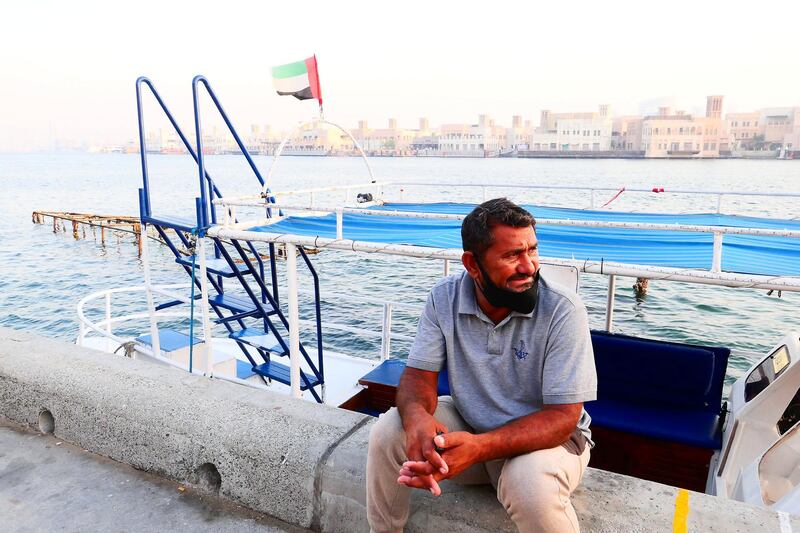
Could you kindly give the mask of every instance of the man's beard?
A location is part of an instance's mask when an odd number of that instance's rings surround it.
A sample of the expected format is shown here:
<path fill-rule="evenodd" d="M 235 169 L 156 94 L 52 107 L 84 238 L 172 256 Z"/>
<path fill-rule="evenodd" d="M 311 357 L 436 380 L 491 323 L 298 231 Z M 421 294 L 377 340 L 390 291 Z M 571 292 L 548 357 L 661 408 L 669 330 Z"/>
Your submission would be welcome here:
<path fill-rule="evenodd" d="M 539 271 L 535 273 L 531 287 L 521 292 L 515 292 L 498 286 L 494 284 L 486 271 L 480 263 L 476 261 L 479 269 L 482 275 L 482 281 L 476 283 L 487 300 L 494 307 L 511 309 L 520 313 L 527 314 L 533 311 L 536 305 L 538 293 Z"/>

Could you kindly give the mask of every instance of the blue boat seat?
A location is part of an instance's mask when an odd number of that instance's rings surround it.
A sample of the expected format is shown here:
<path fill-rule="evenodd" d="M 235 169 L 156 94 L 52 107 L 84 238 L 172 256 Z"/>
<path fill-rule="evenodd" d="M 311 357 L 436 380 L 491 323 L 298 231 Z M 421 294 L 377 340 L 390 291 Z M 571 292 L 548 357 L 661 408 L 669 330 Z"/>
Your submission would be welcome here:
<path fill-rule="evenodd" d="M 722 390 L 730 349 L 722 347 L 707 347 L 646 339 L 597 331 L 591 333 L 598 376 L 598 400 L 586 403 L 585 408 L 592 417 L 592 425 L 630 434 L 712 450 L 721 448 L 721 412 Z M 394 389 L 398 385 L 406 362 L 398 360 L 385 360 L 358 381 L 363 385 Z M 450 390 L 446 366 L 439 375 L 438 395 L 450 395 Z"/>
<path fill-rule="evenodd" d="M 612 400 L 603 400 L 584 404 L 592 419 L 592 426 L 602 426 L 614 430 L 672 442 L 678 442 L 692 446 L 711 449 L 719 449 L 721 444 L 721 431 L 719 414 L 706 411 L 694 411 L 654 405 L 648 406 L 638 405 Z"/>
<path fill-rule="evenodd" d="M 730 349 L 721 347 L 707 347 L 659 341 L 597 331 L 592 331 L 592 340 L 598 377 L 598 400 L 584 404 L 592 419 L 592 424 L 623 432 L 709 449 L 719 449 L 721 445 L 721 412 L 722 390 Z"/>
<path fill-rule="evenodd" d="M 374 368 L 360 379 L 359 383 L 363 385 L 378 385 L 395 388 L 399 385 L 401 376 L 406 366 L 405 361 L 394 359 L 387 359 Z M 450 389 L 448 375 L 446 366 L 439 372 L 437 393 L 440 397 L 450 395 Z"/>

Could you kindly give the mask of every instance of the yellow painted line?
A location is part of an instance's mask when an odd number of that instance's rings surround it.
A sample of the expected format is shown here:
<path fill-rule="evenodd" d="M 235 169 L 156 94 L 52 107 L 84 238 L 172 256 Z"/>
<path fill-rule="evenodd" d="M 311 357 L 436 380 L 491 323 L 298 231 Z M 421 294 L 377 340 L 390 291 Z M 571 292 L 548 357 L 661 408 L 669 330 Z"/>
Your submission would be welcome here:
<path fill-rule="evenodd" d="M 687 533 L 687 521 L 689 510 L 689 494 L 687 490 L 683 489 L 678 489 L 675 505 L 675 512 L 673 522 L 673 533 Z"/>

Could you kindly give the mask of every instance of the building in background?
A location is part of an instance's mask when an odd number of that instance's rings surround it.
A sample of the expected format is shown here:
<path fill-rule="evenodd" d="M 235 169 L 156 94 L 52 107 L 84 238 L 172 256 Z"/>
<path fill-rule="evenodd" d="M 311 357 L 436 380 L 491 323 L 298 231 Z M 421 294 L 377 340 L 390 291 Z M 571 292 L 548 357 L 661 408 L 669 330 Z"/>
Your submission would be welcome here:
<path fill-rule="evenodd" d="M 644 156 L 641 149 L 642 131 L 643 120 L 641 116 L 623 116 L 612 119 L 612 131 L 610 145 L 611 152 L 618 152 L 626 154 Z"/>
<path fill-rule="evenodd" d="M 793 156 L 800 147 L 800 107 L 773 107 L 745 113 L 728 113 L 725 118 L 735 143 L 734 149 L 737 155 L 745 156 L 764 157 Z"/>
<path fill-rule="evenodd" d="M 531 142 L 531 125 L 530 121 L 524 124 L 521 115 L 514 115 L 512 118 L 512 123 L 511 127 L 506 129 L 506 133 L 505 144 L 501 147 L 501 151 L 509 151 L 528 150 Z"/>
<path fill-rule="evenodd" d="M 730 154 L 731 148 L 731 140 L 727 123 L 722 117 L 723 97 L 718 95 L 708 96 L 705 116 L 695 117 L 683 111 L 675 111 L 663 105 L 656 114 L 643 117 L 641 136 L 641 148 L 646 158 L 713 158 Z"/>
<path fill-rule="evenodd" d="M 370 155 L 388 156 L 523 157 L 619 157 L 640 158 L 793 157 L 800 157 L 800 107 L 772 107 L 749 112 L 723 114 L 723 95 L 707 96 L 705 114 L 691 114 L 664 103 L 672 100 L 661 98 L 648 101 L 641 107 L 649 112 L 643 116 L 612 116 L 609 106 L 601 104 L 596 112 L 541 112 L 539 125 L 534 127 L 520 115 L 512 115 L 510 126 L 498 124 L 487 114 L 479 115 L 477 123 L 447 124 L 432 128 L 427 117 L 420 118 L 417 129 L 400 128 L 396 119 L 389 118 L 385 128 L 370 128 L 366 120 L 359 121 L 358 126 L 347 133 L 327 124 L 307 123 L 294 131 L 283 152 L 288 155 L 357 155 L 356 142 Z M 268 125 L 251 125 L 249 135 L 245 141 L 248 151 L 253 154 L 273 155 L 287 134 L 275 131 Z M 228 131 L 212 126 L 203 131 L 203 149 L 206 154 L 241 153 L 240 149 Z M 174 131 L 147 131 L 147 151 L 172 154 L 185 154 L 186 150 Z M 138 152 L 138 142 L 132 141 L 126 145 L 91 148 L 97 152 L 109 151 Z"/>
<path fill-rule="evenodd" d="M 496 125 L 494 119 L 485 114 L 478 116 L 478 124 L 443 124 L 439 131 L 439 155 L 444 156 L 479 157 L 496 156 L 506 147 L 507 133 L 506 128 Z"/>
<path fill-rule="evenodd" d="M 396 119 L 390 118 L 386 128 L 370 129 L 366 120 L 359 121 L 358 129 L 351 130 L 351 133 L 365 152 L 372 155 L 411 155 L 411 146 L 419 134 L 418 130 L 399 128 Z M 421 119 L 421 125 L 427 127 L 427 119 Z"/>
<path fill-rule="evenodd" d="M 770 150 L 777 150 L 782 151 L 789 149 L 796 151 L 798 146 L 798 128 L 800 125 L 800 107 L 785 107 L 783 108 L 770 108 L 762 109 L 760 113 L 760 124 L 759 135 L 763 135 L 763 148 Z"/>
<path fill-rule="evenodd" d="M 750 112 L 748 113 L 728 113 L 725 118 L 733 141 L 735 150 L 755 150 L 757 144 L 763 142 L 763 135 L 759 133 L 763 128 L 763 124 L 760 120 L 761 116 L 760 112 Z M 762 126 L 758 126 L 761 122 Z"/>
<path fill-rule="evenodd" d="M 599 105 L 599 112 L 577 113 L 553 113 L 548 110 L 542 110 L 539 127 L 534 130 L 531 136 L 530 146 L 531 151 L 589 152 L 606 152 L 610 150 L 612 135 L 612 122 L 609 105 Z"/>

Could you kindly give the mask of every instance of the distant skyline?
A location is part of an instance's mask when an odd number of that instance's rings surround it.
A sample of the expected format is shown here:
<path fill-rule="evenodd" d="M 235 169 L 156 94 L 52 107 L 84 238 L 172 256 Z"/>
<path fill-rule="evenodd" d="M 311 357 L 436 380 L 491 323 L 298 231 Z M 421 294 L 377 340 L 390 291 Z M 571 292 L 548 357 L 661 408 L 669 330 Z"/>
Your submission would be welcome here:
<path fill-rule="evenodd" d="M 94 0 L 71 2 L 42 1 L 3 6 L 5 26 L 0 38 L 0 152 L 51 149 L 57 140 L 82 140 L 94 144 L 121 143 L 136 137 L 134 81 L 138 75 L 150 76 L 186 130 L 191 130 L 191 79 L 196 73 L 206 74 L 238 128 L 245 130 L 252 124 L 268 124 L 280 131 L 317 115 L 315 102 L 277 96 L 271 85 L 270 67 L 317 54 L 327 119 L 349 126 L 365 118 L 374 128 L 395 117 L 400 127 L 415 128 L 421 116 L 436 124 L 474 121 L 482 112 L 508 124 L 513 114 L 538 123 L 540 111 L 595 111 L 600 103 L 611 104 L 614 114 L 639 114 L 641 102 L 662 98 L 673 99 L 675 106 L 694 113 L 704 108 L 706 94 L 725 94 L 724 113 L 800 104 L 800 75 L 792 61 L 797 46 L 792 23 L 800 14 L 798 2 L 782 0 L 765 4 L 678 0 L 665 4 L 624 0 L 612 3 L 574 2 L 569 4 L 437 2 L 304 2 L 302 7 L 261 2 L 139 2 L 112 5 Z M 154 113 L 148 115 L 148 130 L 162 124 Z"/>

